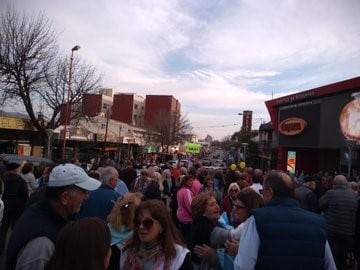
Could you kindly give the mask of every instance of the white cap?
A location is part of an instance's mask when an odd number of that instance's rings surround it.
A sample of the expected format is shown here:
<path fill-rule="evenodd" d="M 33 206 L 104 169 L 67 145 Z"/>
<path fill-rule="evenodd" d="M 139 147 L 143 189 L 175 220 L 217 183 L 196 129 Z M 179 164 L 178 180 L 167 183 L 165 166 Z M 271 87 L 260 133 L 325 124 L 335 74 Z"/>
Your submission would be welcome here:
<path fill-rule="evenodd" d="M 62 164 L 57 166 L 53 168 L 49 176 L 48 187 L 59 187 L 71 185 L 75 185 L 83 189 L 91 191 L 92 190 L 96 190 L 102 183 L 94 178 L 89 177 L 85 171 L 79 166 L 72 164 L 68 163 L 66 164 Z"/>

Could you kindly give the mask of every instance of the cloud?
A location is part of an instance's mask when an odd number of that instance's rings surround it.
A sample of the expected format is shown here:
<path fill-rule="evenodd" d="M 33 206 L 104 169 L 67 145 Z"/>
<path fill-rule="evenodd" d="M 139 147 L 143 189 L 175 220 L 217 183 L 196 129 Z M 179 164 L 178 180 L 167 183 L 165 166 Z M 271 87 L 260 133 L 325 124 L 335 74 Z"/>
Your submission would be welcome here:
<path fill-rule="evenodd" d="M 44 11 L 53 22 L 54 26 L 61 34 L 59 40 L 63 53 L 68 55 L 73 45 L 80 44 L 82 49 L 76 53 L 76 57 L 80 57 L 95 65 L 100 72 L 104 74 L 105 87 L 111 87 L 124 92 L 133 92 L 141 95 L 152 94 L 170 94 L 178 99 L 193 126 L 219 126 L 219 128 L 202 128 L 197 131 L 200 137 L 207 133 L 218 139 L 240 128 L 228 126 L 240 121 L 238 113 L 244 110 L 253 110 L 255 117 L 270 120 L 263 101 L 297 91 L 301 91 L 358 76 L 360 68 L 360 25 L 358 21 L 359 0 L 333 0 L 330 5 L 327 0 L 321 0 L 311 3 L 299 0 L 275 1 L 262 0 L 256 1 L 249 0 L 225 1 L 210 0 L 206 1 L 176 0 L 103 1 L 37 0 L 28 1 L 18 0 L 5 0 L 0 3 L 1 8 L 10 3 L 21 9 L 29 11 Z"/>

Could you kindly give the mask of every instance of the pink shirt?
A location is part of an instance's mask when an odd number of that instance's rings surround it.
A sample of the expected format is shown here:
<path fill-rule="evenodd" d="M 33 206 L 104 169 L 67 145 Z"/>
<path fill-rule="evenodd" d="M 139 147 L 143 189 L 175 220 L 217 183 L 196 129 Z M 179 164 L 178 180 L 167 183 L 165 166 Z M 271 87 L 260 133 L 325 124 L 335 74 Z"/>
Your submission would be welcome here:
<path fill-rule="evenodd" d="M 194 195 L 195 193 L 195 196 L 198 194 L 200 189 L 201 189 L 202 185 L 199 181 L 198 179 L 194 179 L 192 183 L 191 189 L 193 193 Z"/>
<path fill-rule="evenodd" d="M 191 203 L 194 197 L 194 193 L 187 187 L 182 187 L 178 190 L 177 195 L 177 200 L 178 204 L 177 215 L 178 220 L 182 223 L 185 223 L 192 222 L 191 207 Z"/>

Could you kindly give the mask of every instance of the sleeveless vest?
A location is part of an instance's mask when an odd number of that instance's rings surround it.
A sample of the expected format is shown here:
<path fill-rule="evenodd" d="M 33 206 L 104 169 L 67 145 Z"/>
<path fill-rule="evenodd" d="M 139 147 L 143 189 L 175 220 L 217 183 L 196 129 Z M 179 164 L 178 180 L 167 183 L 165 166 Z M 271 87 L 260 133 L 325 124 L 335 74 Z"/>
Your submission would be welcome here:
<path fill-rule="evenodd" d="M 319 215 L 300 208 L 298 202 L 292 198 L 276 198 L 271 201 L 263 208 L 254 209 L 253 212 L 260 240 L 260 246 L 256 265 L 256 269 L 274 269 L 279 270 L 284 269 L 324 269 L 324 263 L 325 245 L 327 237 L 325 220 Z"/>

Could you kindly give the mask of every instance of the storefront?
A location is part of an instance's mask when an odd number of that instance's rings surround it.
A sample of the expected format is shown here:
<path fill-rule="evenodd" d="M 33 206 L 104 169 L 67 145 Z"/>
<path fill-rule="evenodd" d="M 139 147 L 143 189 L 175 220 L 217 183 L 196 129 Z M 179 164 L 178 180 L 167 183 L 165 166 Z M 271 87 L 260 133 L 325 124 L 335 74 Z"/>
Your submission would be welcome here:
<path fill-rule="evenodd" d="M 295 170 L 303 170 L 309 173 L 314 173 L 319 171 L 340 172 L 347 174 L 350 167 L 353 169 L 359 169 L 359 161 L 358 157 L 360 138 L 360 76 L 352 79 L 313 89 L 287 96 L 271 100 L 265 102 L 271 117 L 272 125 L 278 136 L 277 169 L 294 171 Z"/>

